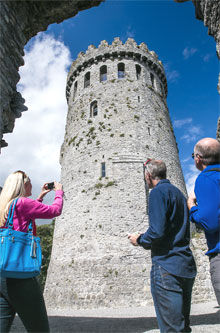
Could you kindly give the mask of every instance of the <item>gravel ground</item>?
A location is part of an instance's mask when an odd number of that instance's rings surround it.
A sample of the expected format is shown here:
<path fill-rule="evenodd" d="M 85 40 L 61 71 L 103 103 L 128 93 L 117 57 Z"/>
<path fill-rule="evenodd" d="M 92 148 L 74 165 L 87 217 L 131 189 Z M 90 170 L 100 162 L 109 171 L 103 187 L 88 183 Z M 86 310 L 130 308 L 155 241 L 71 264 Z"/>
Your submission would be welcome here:
<path fill-rule="evenodd" d="M 150 306 L 148 307 L 142 307 L 115 309 L 77 310 L 49 310 L 48 313 L 51 332 L 62 333 L 66 332 L 73 333 L 150 333 L 159 333 L 154 308 Z M 192 304 L 191 317 L 191 325 L 193 333 L 220 333 L 220 311 L 216 302 L 208 302 L 206 303 Z M 16 317 L 12 327 L 11 332 L 26 332 L 19 318 Z"/>

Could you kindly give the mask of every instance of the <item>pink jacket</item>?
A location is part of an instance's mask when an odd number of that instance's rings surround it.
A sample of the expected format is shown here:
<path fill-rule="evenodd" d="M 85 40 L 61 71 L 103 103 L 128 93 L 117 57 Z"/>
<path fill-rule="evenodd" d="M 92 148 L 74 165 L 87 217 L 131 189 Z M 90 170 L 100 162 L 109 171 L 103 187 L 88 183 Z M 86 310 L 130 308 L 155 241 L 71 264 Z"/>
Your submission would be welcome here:
<path fill-rule="evenodd" d="M 42 200 L 34 200 L 24 197 L 19 198 L 16 205 L 13 218 L 13 229 L 19 231 L 28 232 L 28 227 L 30 220 L 32 220 L 33 228 L 33 232 L 36 236 L 36 228 L 35 219 L 37 218 L 46 219 L 50 219 L 60 215 L 62 211 L 63 201 L 63 190 L 57 190 L 55 196 L 54 201 L 52 205 L 46 205 L 42 203 Z"/>

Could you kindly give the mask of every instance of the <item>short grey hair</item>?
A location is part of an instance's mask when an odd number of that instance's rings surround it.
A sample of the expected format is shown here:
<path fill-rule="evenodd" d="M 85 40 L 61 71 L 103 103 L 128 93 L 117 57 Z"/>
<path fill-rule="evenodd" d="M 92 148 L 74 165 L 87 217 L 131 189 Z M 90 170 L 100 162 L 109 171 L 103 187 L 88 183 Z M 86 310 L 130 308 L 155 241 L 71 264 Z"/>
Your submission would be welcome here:
<path fill-rule="evenodd" d="M 166 179 L 166 175 L 167 171 L 166 164 L 164 162 L 160 160 L 156 160 L 152 159 L 152 160 L 148 162 L 145 166 L 145 171 L 151 175 L 153 179 Z"/>
<path fill-rule="evenodd" d="M 195 146 L 195 153 L 201 156 L 202 162 L 205 165 L 219 164 L 220 162 L 220 144 L 218 143 L 217 143 L 214 145 L 202 145 L 199 143 L 198 142 Z"/>

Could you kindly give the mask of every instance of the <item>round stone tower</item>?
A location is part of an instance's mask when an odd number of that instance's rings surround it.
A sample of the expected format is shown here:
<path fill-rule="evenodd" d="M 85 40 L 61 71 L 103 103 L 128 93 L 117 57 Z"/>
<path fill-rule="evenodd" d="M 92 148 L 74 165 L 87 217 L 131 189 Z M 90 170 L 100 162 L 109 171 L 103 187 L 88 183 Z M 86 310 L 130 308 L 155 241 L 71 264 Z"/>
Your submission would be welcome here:
<path fill-rule="evenodd" d="M 178 151 L 166 103 L 167 85 L 164 69 L 155 52 L 149 50 L 144 43 L 138 45 L 130 37 L 124 45 L 119 38 L 115 38 L 111 46 L 103 40 L 97 49 L 91 44 L 85 54 L 81 52 L 73 63 L 67 79 L 67 99 L 69 107 L 64 142 L 61 149 L 62 182 L 64 186 L 65 196 L 63 213 L 56 221 L 52 254 L 45 290 L 45 296 L 48 308 L 89 308 L 145 305 L 151 302 L 149 275 L 151 263 L 149 251 L 134 247 L 128 242 L 127 234 L 138 230 L 145 233 L 148 223 L 146 212 L 147 208 L 147 197 L 143 175 L 143 163 L 148 157 L 165 160 L 168 170 L 168 178 L 186 194 L 185 186 L 178 155 Z"/>

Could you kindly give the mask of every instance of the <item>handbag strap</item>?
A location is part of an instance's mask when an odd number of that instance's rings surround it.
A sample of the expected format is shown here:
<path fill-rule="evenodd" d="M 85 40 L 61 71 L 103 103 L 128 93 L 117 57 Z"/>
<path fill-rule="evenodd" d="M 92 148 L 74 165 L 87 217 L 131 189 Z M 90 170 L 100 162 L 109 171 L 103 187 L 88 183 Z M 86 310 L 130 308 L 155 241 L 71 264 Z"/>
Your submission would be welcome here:
<path fill-rule="evenodd" d="M 13 225 L 13 218 L 15 207 L 19 198 L 14 199 L 10 206 L 8 215 L 6 223 L 6 228 L 11 229 L 12 229 Z M 28 232 L 32 234 L 33 236 L 33 229 L 32 220 L 30 220 L 28 228 Z"/>
<path fill-rule="evenodd" d="M 220 168 L 216 167 L 218 168 L 214 168 L 207 170 L 203 171 L 206 172 L 216 171 L 220 172 Z"/>
<path fill-rule="evenodd" d="M 13 217 L 16 204 L 18 200 L 18 198 L 14 200 L 13 201 L 10 206 L 8 215 L 6 223 L 6 227 L 9 227 L 7 228 L 12 229 L 13 225 Z"/>

